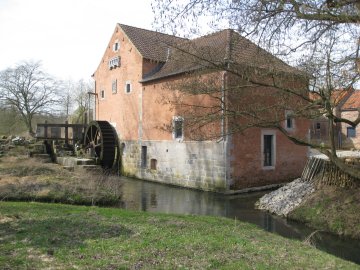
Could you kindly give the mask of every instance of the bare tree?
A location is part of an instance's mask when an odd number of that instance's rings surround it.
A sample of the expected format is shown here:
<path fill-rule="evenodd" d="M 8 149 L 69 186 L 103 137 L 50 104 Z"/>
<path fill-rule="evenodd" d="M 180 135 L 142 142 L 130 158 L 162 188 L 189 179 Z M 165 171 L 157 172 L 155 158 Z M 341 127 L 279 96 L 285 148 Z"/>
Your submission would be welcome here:
<path fill-rule="evenodd" d="M 93 92 L 93 87 L 91 83 L 90 82 L 86 82 L 83 80 L 79 80 L 79 81 L 73 84 L 72 87 L 73 91 L 72 95 L 72 99 L 76 107 L 72 117 L 72 122 L 75 123 L 84 123 L 86 119 L 86 116 L 88 112 L 90 104 L 89 103 L 89 96 L 88 92 Z"/>
<path fill-rule="evenodd" d="M 66 85 L 66 89 L 63 91 L 62 96 L 61 106 L 64 111 L 63 114 L 65 114 L 66 120 L 68 121 L 70 120 L 70 116 L 73 109 L 73 100 L 72 96 L 74 88 L 73 86 L 73 82 L 69 80 L 66 84 L 65 82 L 64 85 Z"/>
<path fill-rule="evenodd" d="M 334 92 L 339 89 L 349 89 L 358 83 L 359 77 L 360 21 L 360 3 L 355 0 L 285 0 L 268 1 L 258 0 L 189 0 L 184 1 L 154 0 L 153 5 L 156 20 L 154 25 L 163 31 L 171 30 L 174 34 L 183 33 L 199 34 L 205 21 L 211 29 L 233 28 L 258 45 L 287 62 L 297 66 L 303 73 L 294 71 L 284 72 L 276 68 L 277 62 L 267 61 L 264 66 L 259 53 L 247 59 L 248 63 L 224 57 L 219 59 L 219 53 L 209 51 L 203 46 L 171 45 L 175 54 L 183 55 L 178 60 L 194 63 L 186 66 L 197 67 L 196 71 L 192 70 L 191 75 L 172 85 L 178 90 L 177 95 L 169 102 L 182 109 L 187 116 L 188 122 L 193 124 L 193 134 L 209 125 L 226 119 L 226 133 L 241 132 L 250 127 L 274 127 L 298 144 L 314 147 L 326 154 L 334 164 L 360 180 L 360 173 L 358 169 L 344 163 L 336 154 L 335 127 L 337 123 L 347 123 L 355 128 L 360 122 L 360 109 L 356 120 L 343 119 L 335 111 L 337 103 L 334 99 Z M 328 120 L 330 129 L 329 136 L 330 148 L 325 148 L 288 132 L 281 124 L 285 119 L 282 111 L 291 109 L 292 117 L 300 119 L 312 119 L 324 115 Z M 233 77 L 232 82 L 219 92 L 219 82 L 207 79 L 207 83 L 203 84 L 204 67 L 209 75 L 213 71 L 225 71 Z M 189 103 L 188 95 L 207 96 L 219 102 L 202 109 L 200 103 Z M 270 89 L 265 96 L 258 90 L 262 87 Z M 262 101 L 276 96 L 271 104 Z M 290 83 L 303 77 L 303 83 Z M 260 63 L 257 67 L 254 63 Z M 308 95 L 311 90 L 312 96 Z M 257 95 L 252 94 L 258 91 Z"/>
<path fill-rule="evenodd" d="M 59 101 L 58 94 L 60 86 L 56 80 L 55 80 L 43 71 L 42 71 L 40 62 L 22 62 L 14 68 L 8 68 L 0 73 L 0 98 L 5 106 L 9 106 L 17 109 L 21 116 L 27 128 L 30 135 L 33 136 L 34 134 L 32 123 L 34 115 L 39 114 L 49 114 L 53 112 Z"/>

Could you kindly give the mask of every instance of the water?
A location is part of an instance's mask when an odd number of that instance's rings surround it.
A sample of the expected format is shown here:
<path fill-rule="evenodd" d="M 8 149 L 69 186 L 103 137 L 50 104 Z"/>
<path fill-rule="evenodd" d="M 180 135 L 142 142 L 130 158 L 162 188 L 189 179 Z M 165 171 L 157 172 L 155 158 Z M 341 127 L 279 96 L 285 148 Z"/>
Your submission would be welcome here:
<path fill-rule="evenodd" d="M 122 208 L 141 211 L 181 214 L 206 215 L 226 217 L 252 223 L 270 232 L 276 233 L 284 237 L 303 240 L 313 232 L 314 230 L 298 222 L 289 221 L 285 219 L 254 208 L 255 201 L 267 192 L 261 192 L 237 195 L 231 196 L 199 191 L 160 184 L 145 181 L 130 179 L 122 177 L 123 184 L 122 188 L 123 196 Z M 347 260 L 360 264 L 360 241 L 351 239 L 347 239 L 328 233 L 316 233 L 313 242 L 317 248 Z"/>

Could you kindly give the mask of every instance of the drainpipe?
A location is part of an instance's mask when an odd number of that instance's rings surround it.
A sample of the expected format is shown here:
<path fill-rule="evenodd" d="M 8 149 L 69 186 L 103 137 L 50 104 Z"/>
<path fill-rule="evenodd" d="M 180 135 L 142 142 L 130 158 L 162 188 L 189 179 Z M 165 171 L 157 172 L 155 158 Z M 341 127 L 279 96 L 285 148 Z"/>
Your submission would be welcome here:
<path fill-rule="evenodd" d="M 225 92 L 226 76 L 227 72 L 223 70 L 221 81 L 221 109 L 222 113 L 221 124 L 221 134 L 223 143 L 224 159 L 224 172 L 225 178 L 226 190 L 229 190 L 230 186 L 228 182 L 227 171 L 228 165 L 227 167 L 228 157 L 227 159 L 228 151 L 228 141 L 226 132 L 225 127 Z"/>
<path fill-rule="evenodd" d="M 94 119 L 92 120 L 96 120 L 96 116 L 97 114 L 96 112 L 97 108 L 96 104 L 98 96 L 97 91 L 97 86 L 95 78 L 95 73 L 90 76 L 94 79 L 94 92 L 88 92 L 89 96 L 89 113 L 90 111 L 90 96 L 93 95 L 94 95 L 94 104 L 93 115 Z M 89 120 L 90 118 L 90 113 L 89 115 Z"/>
<path fill-rule="evenodd" d="M 222 113 L 221 124 L 221 135 L 223 140 L 225 140 L 225 115 L 224 117 L 225 111 L 225 85 L 226 71 L 223 71 L 222 75 L 221 84 L 221 109 Z"/>
<path fill-rule="evenodd" d="M 94 113 L 94 119 L 92 120 L 96 120 L 96 101 L 98 94 L 96 92 L 96 85 L 95 88 L 95 92 L 88 92 L 88 122 L 90 122 L 90 111 L 91 97 L 93 94 L 94 98 L 94 110 L 93 115 Z"/>

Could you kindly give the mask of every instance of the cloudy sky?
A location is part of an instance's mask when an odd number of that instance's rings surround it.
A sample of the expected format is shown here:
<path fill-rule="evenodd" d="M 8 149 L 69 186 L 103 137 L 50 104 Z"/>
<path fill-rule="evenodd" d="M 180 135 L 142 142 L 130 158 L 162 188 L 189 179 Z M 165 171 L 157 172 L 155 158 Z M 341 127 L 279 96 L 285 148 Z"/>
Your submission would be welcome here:
<path fill-rule="evenodd" d="M 151 9 L 151 0 L 0 0 L 0 71 L 24 60 L 41 61 L 45 71 L 61 79 L 68 80 L 68 79 L 77 80 L 82 79 L 89 80 L 99 63 L 117 23 L 122 23 L 147 29 L 151 29 L 151 24 L 153 20 L 153 15 Z"/>

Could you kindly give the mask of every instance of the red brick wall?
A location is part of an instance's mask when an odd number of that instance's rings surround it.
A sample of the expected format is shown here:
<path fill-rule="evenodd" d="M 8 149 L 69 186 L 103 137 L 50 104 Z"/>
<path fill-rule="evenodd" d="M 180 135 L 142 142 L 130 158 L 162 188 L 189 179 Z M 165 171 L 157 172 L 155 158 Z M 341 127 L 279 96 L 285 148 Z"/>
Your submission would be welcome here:
<path fill-rule="evenodd" d="M 295 144 L 279 131 L 274 128 L 249 128 L 242 132 L 237 132 L 230 137 L 229 146 L 230 170 L 229 175 L 234 189 L 238 189 L 272 184 L 286 182 L 294 179 L 300 176 L 307 158 L 308 147 L 300 146 Z M 253 126 L 258 124 L 266 126 L 272 120 L 278 120 L 285 129 L 285 112 L 287 109 L 296 110 L 297 107 L 303 105 L 303 100 L 290 95 L 284 95 L 282 90 L 277 89 L 273 87 L 263 86 L 258 84 L 243 88 L 241 87 L 233 91 L 229 91 L 228 96 L 230 110 L 239 111 L 245 111 L 258 116 L 254 117 L 244 114 L 234 118 L 229 117 L 227 129 L 231 131 Z M 275 165 L 271 168 L 263 166 L 262 133 L 271 131 L 275 136 Z M 305 119 L 294 119 L 294 128 L 288 131 L 291 135 L 306 141 L 309 128 L 309 121 Z M 288 85 L 284 84 L 281 86 L 295 88 L 306 93 L 306 86 L 305 81 L 292 79 L 286 80 Z M 235 78 L 231 78 L 227 81 L 233 89 L 237 85 L 251 85 L 247 82 Z"/>
<path fill-rule="evenodd" d="M 237 134 L 231 137 L 230 144 L 230 151 L 229 155 L 231 156 L 230 167 L 231 167 L 230 174 L 234 188 L 237 189 L 287 182 L 295 179 L 300 176 L 306 162 L 308 148 L 303 146 L 296 145 L 279 132 L 275 131 L 276 141 L 276 161 L 274 169 L 264 169 L 263 162 L 261 144 L 262 129 L 256 128 L 245 131 L 244 134 Z M 296 123 L 299 128 L 305 132 L 307 125 L 305 122 L 301 123 L 299 121 Z M 263 129 L 264 130 L 271 131 L 271 129 Z"/>
<path fill-rule="evenodd" d="M 97 120 L 106 120 L 116 125 L 116 130 L 120 135 L 120 139 L 131 139 L 136 140 L 138 137 L 139 113 L 139 97 L 142 85 L 138 82 L 142 78 L 143 60 L 140 54 L 120 28 L 116 28 L 103 56 L 98 68 L 94 74 L 94 78 L 96 82 L 96 92 L 98 93 L 97 110 Z M 108 62 L 113 56 L 121 56 L 121 66 L 113 69 L 109 71 Z M 131 93 L 125 93 L 125 85 L 127 81 L 131 82 L 132 88 Z M 117 79 L 117 94 L 112 94 L 112 81 Z M 116 52 L 113 51 L 112 47 L 116 40 L 120 43 L 120 49 Z M 105 91 L 105 98 L 101 100 L 100 93 L 101 89 Z"/>
<path fill-rule="evenodd" d="M 185 135 L 184 140 L 188 141 L 197 136 L 204 135 L 205 140 L 208 139 L 205 135 L 211 135 L 212 133 L 220 135 L 220 123 L 217 119 L 212 123 L 207 124 L 200 129 L 197 124 L 186 122 L 186 116 L 200 116 L 205 113 L 204 109 L 197 111 L 198 107 L 194 112 L 194 107 L 184 106 L 191 104 L 211 108 L 216 106 L 220 106 L 218 99 L 207 95 L 193 95 L 176 90 L 176 87 L 181 79 L 181 77 L 173 77 L 175 78 L 144 84 L 142 96 L 143 122 L 143 140 L 172 140 L 172 133 L 169 128 L 172 122 L 173 116 L 181 116 L 185 117 Z M 215 75 L 220 78 L 220 72 Z M 218 86 L 219 92 L 221 87 L 219 84 Z M 212 76 L 213 74 L 207 75 Z"/>

